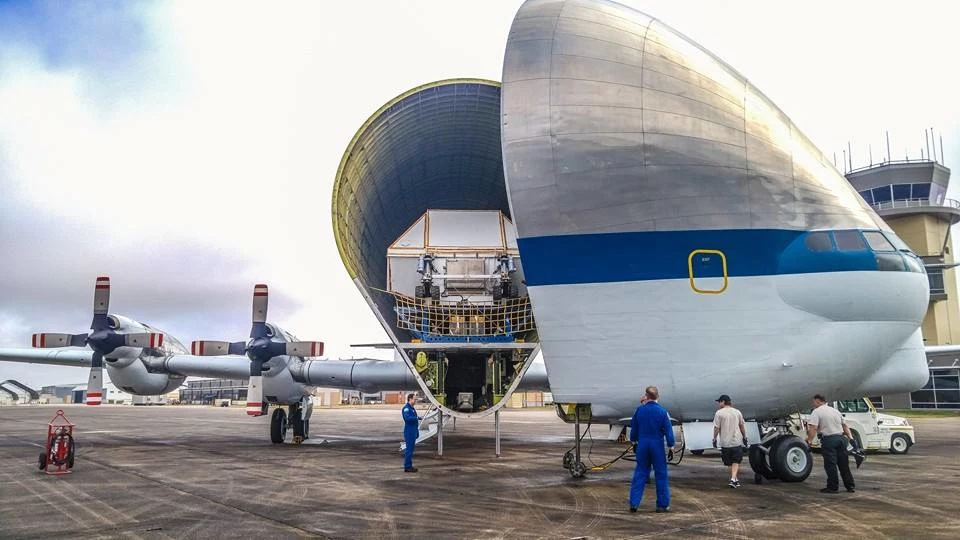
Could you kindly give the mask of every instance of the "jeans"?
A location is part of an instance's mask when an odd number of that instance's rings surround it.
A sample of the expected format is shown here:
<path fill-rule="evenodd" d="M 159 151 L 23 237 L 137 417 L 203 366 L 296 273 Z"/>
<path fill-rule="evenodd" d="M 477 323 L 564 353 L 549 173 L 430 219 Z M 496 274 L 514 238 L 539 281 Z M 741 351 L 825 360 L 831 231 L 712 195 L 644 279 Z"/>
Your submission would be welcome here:
<path fill-rule="evenodd" d="M 833 490 L 839 490 L 838 468 L 845 488 L 849 489 L 853 489 L 855 485 L 854 479 L 849 467 L 848 455 L 846 450 L 847 440 L 841 435 L 822 436 L 821 445 L 824 467 L 827 477 L 827 488 Z"/>

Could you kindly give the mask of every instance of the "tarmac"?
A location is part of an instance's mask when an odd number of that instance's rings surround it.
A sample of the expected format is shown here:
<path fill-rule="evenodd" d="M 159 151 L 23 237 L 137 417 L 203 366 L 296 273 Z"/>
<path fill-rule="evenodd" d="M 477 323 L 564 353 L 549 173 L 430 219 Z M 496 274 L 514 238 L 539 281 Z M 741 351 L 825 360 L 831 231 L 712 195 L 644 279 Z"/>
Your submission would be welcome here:
<path fill-rule="evenodd" d="M 746 462 L 740 490 L 727 487 L 727 477 L 716 453 L 685 457 L 679 466 L 670 468 L 672 513 L 655 514 L 651 484 L 638 514 L 627 513 L 627 495 L 633 464 L 623 461 L 578 481 L 561 467 L 562 455 L 573 444 L 573 430 L 548 409 L 504 411 L 501 420 L 502 457 L 494 457 L 493 419 L 463 420 L 445 426 L 443 457 L 437 456 L 435 439 L 418 447 L 414 458 L 420 473 L 403 473 L 399 445 L 402 430 L 399 407 L 316 409 L 311 424 L 311 445 L 270 444 L 267 418 L 247 418 L 242 408 L 149 406 L 64 406 L 68 418 L 77 424 L 77 456 L 72 475 L 48 476 L 38 470 L 37 457 L 55 406 L 0 407 L 0 538 L 255 538 L 331 537 L 336 538 L 704 538 L 836 537 L 851 538 L 960 538 L 960 417 L 912 419 L 919 441 L 906 455 L 872 454 L 856 475 L 857 493 L 819 494 L 825 482 L 821 458 L 816 454 L 813 474 L 804 484 L 754 483 Z M 583 439 L 587 465 L 610 460 L 624 447 L 604 440 L 604 425 L 593 434 L 602 440 Z"/>

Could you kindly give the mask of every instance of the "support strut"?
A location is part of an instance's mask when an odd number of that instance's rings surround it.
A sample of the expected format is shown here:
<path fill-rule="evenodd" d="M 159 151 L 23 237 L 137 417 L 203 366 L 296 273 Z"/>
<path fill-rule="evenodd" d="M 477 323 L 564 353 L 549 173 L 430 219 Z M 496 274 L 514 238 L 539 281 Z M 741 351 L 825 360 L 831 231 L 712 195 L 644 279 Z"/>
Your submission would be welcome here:
<path fill-rule="evenodd" d="M 501 456 L 500 433 L 500 411 L 498 410 L 494 412 L 495 426 L 495 453 L 498 458 Z"/>
<path fill-rule="evenodd" d="M 586 466 L 581 460 L 581 440 L 580 417 L 580 405 L 575 403 L 575 420 L 574 424 L 575 428 L 575 447 L 574 451 L 573 462 L 571 463 L 570 472 L 573 478 L 582 478 L 586 472 Z"/>
<path fill-rule="evenodd" d="M 438 456 L 443 456 L 443 414 L 442 410 L 438 410 L 437 421 L 437 425 L 438 429 L 437 434 L 437 452 Z"/>

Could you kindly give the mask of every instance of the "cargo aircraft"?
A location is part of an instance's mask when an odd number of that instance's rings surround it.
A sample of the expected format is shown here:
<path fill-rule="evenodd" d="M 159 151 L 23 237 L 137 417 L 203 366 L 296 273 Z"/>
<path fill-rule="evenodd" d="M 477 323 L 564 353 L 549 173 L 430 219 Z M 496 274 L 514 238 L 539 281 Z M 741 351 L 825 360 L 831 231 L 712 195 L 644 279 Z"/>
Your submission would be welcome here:
<path fill-rule="evenodd" d="M 174 337 L 145 323 L 109 311 L 111 286 L 109 277 L 101 276 L 96 279 L 94 294 L 94 312 L 89 334 L 37 333 L 31 338 L 34 349 L 0 348 L 0 361 L 6 361 L 90 368 L 85 401 L 86 405 L 102 405 L 104 368 L 116 387 L 135 395 L 161 395 L 176 389 L 190 376 L 236 379 L 248 379 L 247 414 L 251 416 L 267 415 L 270 404 L 275 405 L 271 419 L 270 433 L 273 443 L 283 443 L 291 427 L 296 443 L 309 437 L 309 423 L 312 411 L 312 389 L 317 386 L 376 392 L 386 389 L 416 389 L 416 384 L 404 363 L 373 359 L 351 360 L 314 360 L 323 353 L 323 342 L 301 342 L 287 331 L 267 321 L 268 287 L 262 284 L 254 286 L 252 327 L 249 340 L 235 342 L 213 341 L 194 341 L 190 352 Z M 531 373 L 529 381 L 539 378 L 542 387 L 546 373 Z"/>
<path fill-rule="evenodd" d="M 175 387 L 187 375 L 250 377 L 251 414 L 261 414 L 256 398 L 289 405 L 295 432 L 310 414 L 297 400 L 304 386 L 419 388 L 444 415 L 473 417 L 496 413 L 526 375 L 539 349 L 559 416 L 576 425 L 577 452 L 564 455 L 564 465 L 576 477 L 587 470 L 579 458 L 580 421 L 608 423 L 614 436 L 624 428 L 646 385 L 657 385 L 688 450 L 707 448 L 716 395 L 731 394 L 749 422 L 750 462 L 757 475 L 792 482 L 805 480 L 813 466 L 808 447 L 790 430 L 791 413 L 803 408 L 815 392 L 839 399 L 916 390 L 928 379 L 927 354 L 957 354 L 958 347 L 925 349 L 920 328 L 930 297 L 923 261 L 903 243 L 794 123 L 745 77 L 704 48 L 658 20 L 623 5 L 603 0 L 529 0 L 519 9 L 508 36 L 501 83 L 482 79 L 446 79 L 414 88 L 385 103 L 360 128 L 344 152 L 333 187 L 333 232 L 346 270 L 382 326 L 403 363 L 310 361 L 318 344 L 299 341 L 266 322 L 256 303 L 249 342 L 196 342 L 191 356 L 167 335 L 161 344 L 152 328 L 118 317 L 97 321 L 90 336 L 38 336 L 40 346 L 88 344 L 91 353 L 0 350 L 0 359 L 92 366 L 91 378 L 102 357 L 112 378 L 127 391 L 157 393 Z M 200 358 L 199 354 L 245 353 L 247 357 Z"/>
<path fill-rule="evenodd" d="M 927 356 L 920 328 L 930 300 L 926 268 L 787 115 L 738 71 L 687 37 L 654 18 L 617 3 L 601 0 L 529 0 L 519 8 L 507 39 L 501 82 L 478 79 L 443 80 L 411 89 L 386 103 L 363 124 L 344 153 L 334 187 L 333 230 L 345 267 L 426 394 L 454 415 L 461 401 L 414 368 L 417 354 L 427 352 L 428 361 L 479 379 L 484 356 L 466 351 L 450 355 L 444 347 L 482 339 L 500 346 L 537 344 L 542 350 L 554 402 L 565 421 L 609 422 L 615 435 L 630 418 L 646 385 L 657 385 L 690 450 L 709 447 L 716 396 L 729 393 L 750 423 L 751 463 L 760 476 L 802 482 L 812 469 L 808 448 L 787 429 L 791 412 L 805 408 L 814 392 L 840 399 L 916 390 L 928 379 Z M 502 214 L 502 243 L 479 216 L 486 212 Z M 575 477 L 586 469 L 575 455 L 563 460 Z M 505 275 L 496 253 L 512 257 L 513 274 Z M 515 296 L 496 295 L 495 284 L 506 283 Z M 469 317 L 477 323 L 465 331 L 460 324 Z M 526 302 L 535 325 L 526 326 Z"/>

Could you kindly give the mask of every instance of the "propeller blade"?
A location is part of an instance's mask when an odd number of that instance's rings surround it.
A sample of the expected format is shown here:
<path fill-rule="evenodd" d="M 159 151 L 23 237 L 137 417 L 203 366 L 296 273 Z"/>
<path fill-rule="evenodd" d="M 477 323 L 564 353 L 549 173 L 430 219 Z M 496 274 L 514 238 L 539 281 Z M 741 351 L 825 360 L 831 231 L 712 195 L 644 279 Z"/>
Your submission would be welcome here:
<path fill-rule="evenodd" d="M 191 353 L 196 356 L 212 356 L 235 355 L 244 355 L 246 351 L 246 344 L 243 342 L 232 342 L 204 340 L 192 341 Z"/>
<path fill-rule="evenodd" d="M 268 303 L 268 287 L 264 284 L 258 284 L 254 286 L 253 299 L 252 326 L 250 337 L 255 339 L 267 336 L 265 322 L 266 322 Z"/>
<path fill-rule="evenodd" d="M 110 279 L 106 276 L 101 276 L 96 279 L 93 310 L 94 316 L 91 325 L 91 329 L 96 330 L 94 331 L 108 329 L 107 315 L 109 310 L 110 294 Z"/>
<path fill-rule="evenodd" d="M 103 381 L 102 374 L 103 356 L 98 352 L 94 352 L 92 360 L 92 366 L 90 370 L 85 400 L 85 403 L 92 406 L 101 404 L 103 396 Z"/>
<path fill-rule="evenodd" d="M 32 347 L 37 348 L 81 347 L 86 345 L 87 334 L 78 334 L 78 335 L 59 333 L 38 333 L 32 335 Z"/>
<path fill-rule="evenodd" d="M 164 339 L 164 333 L 131 333 L 123 335 L 125 345 L 130 347 L 151 348 L 155 348 L 162 347 Z"/>
<path fill-rule="evenodd" d="M 286 354 L 291 356 L 312 357 L 322 356 L 324 346 L 323 342 L 317 342 L 311 341 L 309 342 L 286 342 Z"/>
<path fill-rule="evenodd" d="M 260 416 L 264 414 L 264 409 L 262 385 L 262 368 L 263 362 L 254 360 L 250 364 L 251 370 L 248 384 L 247 401 L 247 414 L 250 416 Z"/>

